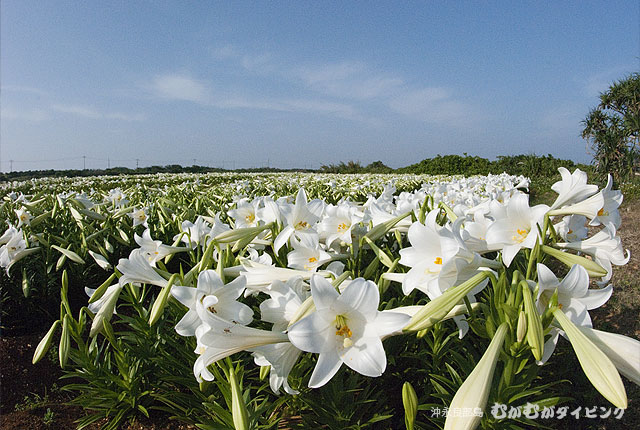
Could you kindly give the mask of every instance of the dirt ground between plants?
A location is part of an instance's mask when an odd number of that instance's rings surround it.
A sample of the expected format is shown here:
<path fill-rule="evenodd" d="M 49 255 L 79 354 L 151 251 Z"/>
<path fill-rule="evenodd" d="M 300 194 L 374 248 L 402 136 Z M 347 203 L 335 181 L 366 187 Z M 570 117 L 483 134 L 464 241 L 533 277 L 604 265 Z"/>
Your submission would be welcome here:
<path fill-rule="evenodd" d="M 82 409 L 68 404 L 70 396 L 57 388 L 65 382 L 57 380 L 62 373 L 53 360 L 45 359 L 36 365 L 31 365 L 31 359 L 42 334 L 0 337 L 0 430 L 75 430 L 74 421 L 86 414 Z M 614 267 L 614 275 L 611 282 L 614 286 L 613 296 L 604 307 L 591 312 L 595 328 L 627 335 L 639 339 L 640 333 L 640 199 L 632 202 L 625 202 L 621 208 L 622 227 L 619 231 L 624 247 L 631 252 L 631 259 L 626 266 Z M 640 388 L 625 380 L 630 400 L 629 407 L 625 412 L 624 419 L 589 424 L 585 422 L 570 425 L 572 429 L 625 429 L 640 428 Z M 124 425 L 120 430 L 191 430 L 197 427 L 169 420 L 168 416 L 155 413 L 150 420 L 145 419 Z M 88 426 L 87 430 L 99 430 L 106 424 L 102 422 Z"/>

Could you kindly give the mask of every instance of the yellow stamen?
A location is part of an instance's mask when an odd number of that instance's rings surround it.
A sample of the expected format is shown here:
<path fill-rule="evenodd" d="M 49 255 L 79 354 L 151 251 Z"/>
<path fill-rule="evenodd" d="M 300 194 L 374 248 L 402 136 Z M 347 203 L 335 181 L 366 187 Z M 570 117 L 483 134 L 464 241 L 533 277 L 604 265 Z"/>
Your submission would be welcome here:
<path fill-rule="evenodd" d="M 295 225 L 295 229 L 298 230 L 302 230 L 307 229 L 309 228 L 309 224 L 305 221 L 300 221 Z"/>
<path fill-rule="evenodd" d="M 517 235 L 512 236 L 512 240 L 517 243 L 522 243 L 527 236 L 530 230 L 526 229 L 516 229 Z"/>
<path fill-rule="evenodd" d="M 343 232 L 347 230 L 348 230 L 349 226 L 345 223 L 342 223 L 338 225 L 338 232 Z"/>
<path fill-rule="evenodd" d="M 441 257 L 437 257 L 434 261 L 434 264 L 441 265 L 442 265 L 443 262 Z"/>
<path fill-rule="evenodd" d="M 313 263 L 317 262 L 317 258 L 314 257 L 310 257 L 308 260 L 309 263 Z"/>
<path fill-rule="evenodd" d="M 255 215 L 254 214 L 250 214 L 246 216 L 245 219 L 247 223 L 253 223 L 255 219 Z"/>
<path fill-rule="evenodd" d="M 337 315 L 335 320 L 336 334 L 337 336 L 341 336 L 345 338 L 351 338 L 353 334 L 347 324 L 347 319 L 342 315 Z"/>

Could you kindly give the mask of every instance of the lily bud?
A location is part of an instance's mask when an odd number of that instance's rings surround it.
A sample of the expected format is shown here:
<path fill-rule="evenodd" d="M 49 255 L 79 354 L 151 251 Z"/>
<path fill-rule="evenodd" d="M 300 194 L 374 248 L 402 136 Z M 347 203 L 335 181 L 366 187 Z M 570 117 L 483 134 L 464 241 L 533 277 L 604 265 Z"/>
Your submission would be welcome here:
<path fill-rule="evenodd" d="M 569 267 L 578 264 L 585 268 L 590 277 L 594 277 L 598 278 L 606 276 L 608 271 L 594 261 L 587 258 L 566 252 L 544 245 L 540 248 L 547 254 L 557 259 Z"/>
<path fill-rule="evenodd" d="M 27 298 L 29 297 L 31 291 L 31 287 L 30 282 L 28 276 L 26 272 L 26 268 L 22 268 L 22 289 L 24 297 Z"/>
<path fill-rule="evenodd" d="M 61 368 L 65 367 L 67 362 L 69 353 L 70 345 L 69 321 L 70 317 L 68 314 L 65 314 L 63 320 L 62 328 L 62 332 L 59 344 L 59 361 Z"/>
<path fill-rule="evenodd" d="M 218 243 L 230 243 L 238 241 L 246 241 L 247 244 L 256 237 L 259 233 L 272 227 L 273 223 L 270 223 L 262 226 L 244 228 L 232 229 L 221 233 L 214 237 L 214 241 Z"/>
<path fill-rule="evenodd" d="M 584 372 L 595 388 L 608 400 L 618 408 L 626 409 L 628 403 L 625 389 L 615 365 L 611 361 L 604 352 L 597 347 L 559 308 L 552 313 L 568 337 Z"/>
<path fill-rule="evenodd" d="M 50 246 L 55 249 L 71 260 L 75 262 L 80 264 L 84 264 L 85 263 L 83 259 L 76 253 L 68 249 L 63 248 L 55 245 Z"/>
<path fill-rule="evenodd" d="M 527 342 L 531 348 L 532 353 L 537 361 L 541 361 L 544 349 L 544 332 L 541 319 L 532 298 L 531 291 L 524 281 L 522 285 L 524 304 L 524 309 L 527 319 L 527 331 L 526 336 Z"/>
<path fill-rule="evenodd" d="M 379 224 L 370 230 L 364 237 L 374 242 L 378 239 L 382 237 L 392 228 L 399 222 L 406 217 L 410 216 L 411 212 L 406 213 L 398 216 Z"/>
<path fill-rule="evenodd" d="M 488 272 L 484 271 L 475 275 L 465 282 L 455 287 L 449 289 L 440 296 L 431 301 L 424 306 L 411 319 L 404 329 L 406 331 L 418 331 L 430 327 L 444 318 L 454 306 L 460 302 L 464 297 L 489 276 Z"/>
<path fill-rule="evenodd" d="M 115 279 L 117 274 L 113 273 L 110 277 L 99 286 L 94 292 L 89 299 L 88 303 L 90 304 L 93 303 L 101 298 L 105 293 L 107 289 Z"/>
<path fill-rule="evenodd" d="M 233 367 L 230 367 L 229 372 L 229 381 L 231 390 L 232 402 L 232 417 L 235 430 L 249 430 L 249 419 L 248 414 L 242 393 L 241 387 L 240 387 Z"/>
<path fill-rule="evenodd" d="M 271 368 L 270 364 L 265 366 L 261 366 L 260 368 L 260 372 L 259 376 L 260 380 L 263 380 L 269 375 Z"/>
<path fill-rule="evenodd" d="M 178 276 L 177 274 L 173 274 L 169 280 L 168 283 L 162 290 L 155 300 L 150 313 L 149 320 L 149 325 L 151 326 L 157 322 L 162 314 L 170 297 L 171 289 L 176 280 Z"/>
<path fill-rule="evenodd" d="M 522 342 L 527 332 L 527 323 L 526 316 L 525 312 L 521 310 L 518 317 L 516 334 L 516 338 L 517 342 Z"/>
<path fill-rule="evenodd" d="M 402 390 L 402 398 L 404 407 L 405 415 L 405 425 L 408 430 L 413 430 L 418 408 L 418 399 L 415 391 L 412 386 L 409 382 L 404 382 Z"/>
<path fill-rule="evenodd" d="M 481 414 L 476 412 L 480 412 L 486 405 L 488 399 L 494 372 L 508 329 L 508 323 L 503 322 L 498 328 L 487 349 L 474 369 L 457 391 L 449 407 L 450 411 L 458 411 L 469 410 L 475 412 L 472 414 L 458 414 L 449 413 L 445 422 L 444 430 L 470 430 L 475 429 L 480 422 L 481 418 Z"/>
<path fill-rule="evenodd" d="M 54 322 L 49 330 L 39 343 L 35 350 L 34 355 L 32 360 L 32 364 L 35 364 L 39 361 L 45 356 L 49 349 L 51 345 L 53 337 L 57 329 L 60 325 L 60 319 Z"/>
<path fill-rule="evenodd" d="M 609 357 L 620 373 L 636 384 L 640 386 L 640 341 L 634 339 L 623 335 L 596 330 L 582 325 L 580 329 L 591 341 Z"/>

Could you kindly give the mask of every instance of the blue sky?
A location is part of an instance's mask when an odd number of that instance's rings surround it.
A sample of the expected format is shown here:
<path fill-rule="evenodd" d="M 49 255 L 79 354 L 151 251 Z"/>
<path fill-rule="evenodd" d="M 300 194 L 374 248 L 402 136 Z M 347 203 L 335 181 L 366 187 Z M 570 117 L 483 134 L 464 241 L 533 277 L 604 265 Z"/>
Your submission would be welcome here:
<path fill-rule="evenodd" d="M 312 167 L 354 159 L 364 164 L 378 160 L 397 168 L 440 154 L 469 154 L 492 158 L 501 155 L 533 153 L 589 162 L 590 158 L 580 134 L 580 122 L 612 82 L 640 69 L 640 4 L 636 1 L 515 2 L 509 1 L 352 1 L 330 2 L 292 1 L 49 1 L 3 0 L 0 7 L 0 80 L 1 88 L 0 169 L 91 168 L 177 164 L 228 167 Z"/>

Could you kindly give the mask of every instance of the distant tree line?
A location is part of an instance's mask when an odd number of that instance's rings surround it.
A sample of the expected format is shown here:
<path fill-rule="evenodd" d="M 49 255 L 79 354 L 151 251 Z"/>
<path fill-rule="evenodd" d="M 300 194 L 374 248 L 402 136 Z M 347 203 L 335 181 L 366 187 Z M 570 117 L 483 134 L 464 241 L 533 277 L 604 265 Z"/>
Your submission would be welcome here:
<path fill-rule="evenodd" d="M 394 169 L 386 165 L 381 161 L 376 161 L 364 166 L 358 161 L 340 162 L 336 164 L 322 165 L 318 170 L 302 169 L 281 169 L 268 167 L 232 170 L 193 165 L 187 167 L 179 165 L 155 166 L 133 169 L 122 167 L 117 167 L 106 169 L 20 171 L 0 174 L 0 181 L 25 180 L 44 177 L 80 177 L 105 175 L 110 176 L 137 174 L 175 173 L 246 172 L 258 173 L 263 172 L 281 172 L 290 171 L 324 173 L 344 173 L 348 174 L 367 173 L 399 173 L 461 175 L 482 175 L 490 173 L 497 174 L 504 172 L 515 175 L 522 175 L 530 177 L 551 176 L 557 175 L 559 166 L 563 166 L 570 169 L 578 167 L 586 171 L 590 171 L 591 166 L 575 163 L 570 160 L 556 158 L 549 154 L 545 156 L 539 156 L 532 154 L 509 156 L 499 156 L 493 161 L 477 156 L 471 156 L 465 153 L 462 155 L 438 155 L 433 158 L 428 158 L 410 166 Z"/>

